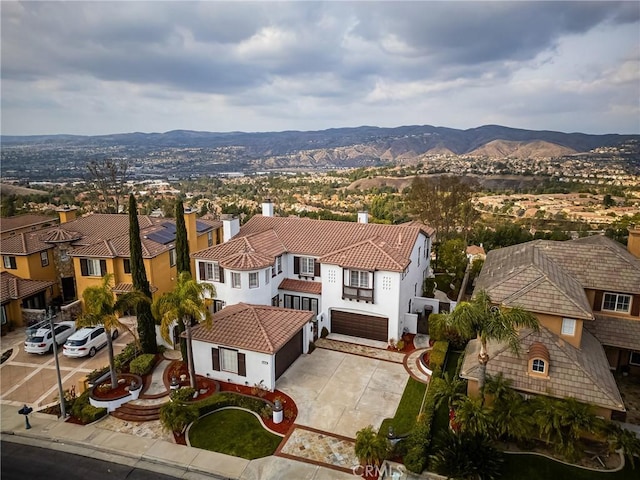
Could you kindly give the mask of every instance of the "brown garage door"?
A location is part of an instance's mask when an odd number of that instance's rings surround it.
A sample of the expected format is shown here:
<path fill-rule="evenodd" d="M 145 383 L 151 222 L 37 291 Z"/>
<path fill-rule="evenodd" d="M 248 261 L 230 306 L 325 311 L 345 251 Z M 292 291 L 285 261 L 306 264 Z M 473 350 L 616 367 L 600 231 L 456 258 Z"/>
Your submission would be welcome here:
<path fill-rule="evenodd" d="M 388 318 L 358 314 L 340 311 L 332 311 L 331 316 L 331 331 L 335 333 L 383 341 L 388 341 Z"/>
<path fill-rule="evenodd" d="M 290 340 L 276 353 L 275 360 L 275 378 L 278 379 L 297 358 L 302 354 L 303 350 L 302 344 L 303 340 L 303 333 L 301 329 L 294 337 Z"/>

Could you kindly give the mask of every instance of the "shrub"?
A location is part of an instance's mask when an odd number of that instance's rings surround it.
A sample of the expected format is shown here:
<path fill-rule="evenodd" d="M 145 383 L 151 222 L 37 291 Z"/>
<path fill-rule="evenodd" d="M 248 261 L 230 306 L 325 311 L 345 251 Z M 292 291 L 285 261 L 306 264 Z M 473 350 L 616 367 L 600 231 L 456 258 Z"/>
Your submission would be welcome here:
<path fill-rule="evenodd" d="M 199 418 L 198 408 L 194 405 L 177 402 L 169 402 L 161 407 L 160 412 L 160 421 L 163 427 L 167 430 L 175 432 L 180 432 L 184 431 L 185 427 Z"/>
<path fill-rule="evenodd" d="M 387 441 L 385 438 L 378 435 L 371 425 L 370 425 L 356 432 L 356 436 L 354 448 L 356 455 L 361 462 L 366 465 L 380 465 L 387 455 L 389 451 L 389 446 Z"/>
<path fill-rule="evenodd" d="M 251 389 L 251 394 L 260 398 L 264 398 L 267 394 L 267 390 L 264 384 L 264 380 L 261 380 L 260 383 L 255 384 Z"/>
<path fill-rule="evenodd" d="M 80 420 L 84 423 L 89 423 L 93 422 L 107 414 L 107 409 L 94 407 L 89 402 L 90 391 L 88 389 L 75 399 L 71 408 L 71 414 Z"/>
<path fill-rule="evenodd" d="M 170 397 L 172 401 L 179 402 L 188 402 L 193 401 L 195 392 L 196 394 L 196 389 L 189 387 L 183 387 L 185 388 L 180 388 L 171 392 Z"/>
<path fill-rule="evenodd" d="M 395 346 L 396 350 L 401 351 L 403 350 L 405 346 L 405 342 L 402 340 L 398 340 Z"/>
<path fill-rule="evenodd" d="M 322 338 L 326 338 L 328 336 L 329 332 L 327 328 L 325 327 L 323 327 L 321 331 L 321 336 Z"/>
<path fill-rule="evenodd" d="M 295 412 L 293 408 L 289 407 L 288 407 L 284 409 L 284 418 L 289 421 L 293 420 L 295 417 Z"/>
<path fill-rule="evenodd" d="M 273 414 L 273 410 L 271 406 L 267 404 L 266 403 L 259 413 L 261 417 L 263 420 L 267 420 L 271 418 Z"/>
<path fill-rule="evenodd" d="M 260 414 L 265 405 L 270 405 L 267 401 L 258 398 L 250 397 L 230 392 L 220 392 L 204 399 L 193 403 L 198 408 L 200 416 L 201 416 L 224 407 L 231 406 L 236 406 L 250 410 Z"/>
<path fill-rule="evenodd" d="M 116 370 L 121 373 L 123 370 L 140 352 L 135 342 L 131 342 L 125 346 L 121 353 L 120 353 L 114 357 L 114 362 Z"/>
<path fill-rule="evenodd" d="M 314 343 L 310 341 L 309 344 L 308 352 L 309 354 L 313 352 L 315 349 L 316 348 L 315 343 Z"/>
<path fill-rule="evenodd" d="M 154 354 L 143 354 L 131 361 L 129 368 L 131 373 L 139 375 L 145 375 L 149 373 L 152 369 L 155 363 L 156 357 Z"/>
<path fill-rule="evenodd" d="M 442 369 L 446 356 L 448 348 L 448 342 L 444 341 L 436 341 L 430 353 L 429 360 L 429 366 L 433 371 L 436 367 Z"/>
<path fill-rule="evenodd" d="M 435 296 L 436 282 L 434 278 L 428 277 L 430 278 L 425 278 L 425 279 L 423 283 L 423 289 L 422 293 L 424 297 L 430 298 L 434 298 Z"/>

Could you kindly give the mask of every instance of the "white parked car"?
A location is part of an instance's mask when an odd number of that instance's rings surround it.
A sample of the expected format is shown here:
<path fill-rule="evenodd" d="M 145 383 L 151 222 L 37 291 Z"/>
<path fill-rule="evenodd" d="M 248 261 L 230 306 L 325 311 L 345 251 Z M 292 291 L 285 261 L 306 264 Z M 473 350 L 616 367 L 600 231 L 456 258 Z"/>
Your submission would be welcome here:
<path fill-rule="evenodd" d="M 41 354 L 53 352 L 53 336 L 49 325 L 40 326 L 36 331 L 31 330 L 24 344 L 25 352 Z M 57 345 L 63 345 L 68 338 L 76 331 L 75 323 L 71 321 L 65 321 L 54 324 L 55 338 Z"/>
<path fill-rule="evenodd" d="M 63 349 L 63 354 L 68 357 L 81 357 L 88 356 L 93 357 L 100 348 L 104 347 L 107 343 L 107 335 L 103 326 L 94 326 L 92 327 L 83 327 L 70 336 L 65 343 Z M 118 338 L 118 329 L 112 329 L 112 339 Z"/>

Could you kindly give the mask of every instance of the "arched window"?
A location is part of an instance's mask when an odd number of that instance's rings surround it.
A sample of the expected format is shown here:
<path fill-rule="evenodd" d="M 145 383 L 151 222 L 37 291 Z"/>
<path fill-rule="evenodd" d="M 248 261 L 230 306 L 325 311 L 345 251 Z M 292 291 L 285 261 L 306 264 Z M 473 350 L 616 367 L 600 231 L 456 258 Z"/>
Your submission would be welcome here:
<path fill-rule="evenodd" d="M 544 373 L 546 365 L 545 366 L 545 361 L 541 359 L 534 359 L 532 363 L 532 371 L 538 373 Z"/>

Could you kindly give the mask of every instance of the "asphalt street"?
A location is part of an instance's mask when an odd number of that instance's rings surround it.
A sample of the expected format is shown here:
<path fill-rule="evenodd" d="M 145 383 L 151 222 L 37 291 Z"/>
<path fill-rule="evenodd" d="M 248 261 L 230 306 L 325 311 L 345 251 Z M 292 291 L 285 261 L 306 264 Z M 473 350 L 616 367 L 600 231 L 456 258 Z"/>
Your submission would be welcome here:
<path fill-rule="evenodd" d="M 1 441 L 0 445 L 1 455 L 0 477 L 4 480 L 81 480 L 118 480 L 122 479 L 133 480 L 174 480 L 178 478 L 153 471 L 105 461 L 50 449 L 43 448 L 5 441 Z"/>

